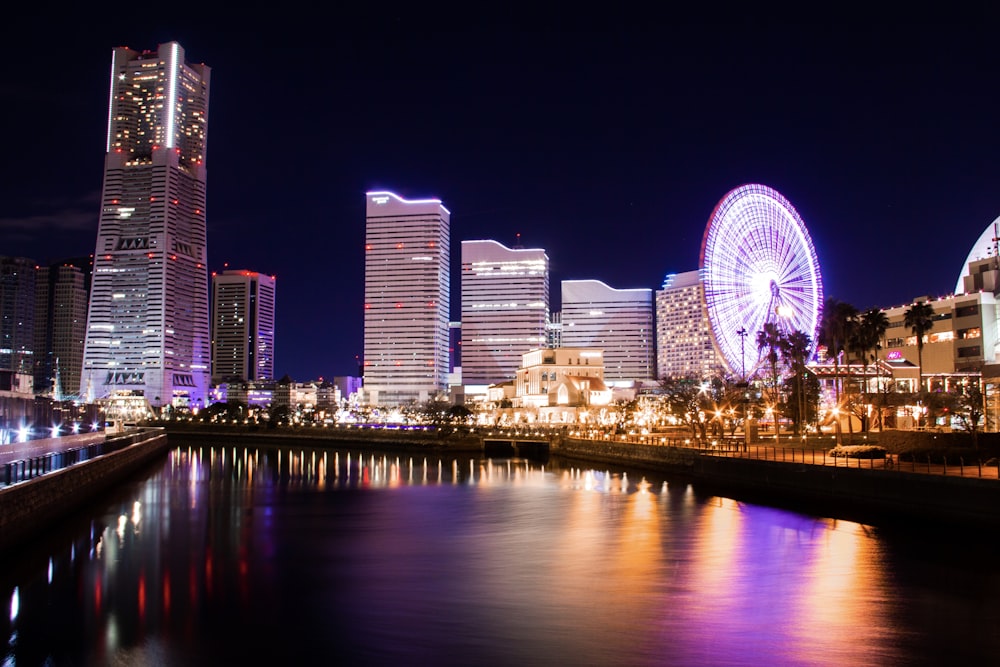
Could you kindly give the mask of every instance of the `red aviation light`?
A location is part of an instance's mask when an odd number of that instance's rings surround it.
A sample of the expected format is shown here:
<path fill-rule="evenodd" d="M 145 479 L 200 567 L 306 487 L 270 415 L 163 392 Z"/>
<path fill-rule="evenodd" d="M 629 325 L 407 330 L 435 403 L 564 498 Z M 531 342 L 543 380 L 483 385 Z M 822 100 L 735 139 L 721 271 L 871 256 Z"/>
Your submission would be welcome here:
<path fill-rule="evenodd" d="M 200 215 L 202 213 L 201 209 L 197 209 L 197 207 L 194 211 L 194 212 L 196 215 Z"/>
<path fill-rule="evenodd" d="M 156 200 L 155 196 L 151 196 L 149 199 L 150 202 L 155 202 Z"/>
<path fill-rule="evenodd" d="M 154 253 L 150 252 L 151 253 L 147 253 L 147 258 L 151 259 L 154 257 Z"/>
<path fill-rule="evenodd" d="M 365 303 L 364 305 L 364 309 L 367 310 L 371 308 L 371 304 L 369 303 Z"/>
<path fill-rule="evenodd" d="M 402 249 L 404 248 L 404 244 L 401 242 L 400 242 L 396 244 L 396 248 L 398 249 Z"/>
<path fill-rule="evenodd" d="M 399 302 L 398 301 L 395 305 L 396 308 L 402 308 L 403 306 L 403 304 Z"/>
<path fill-rule="evenodd" d="M 119 200 L 117 199 L 112 199 L 111 202 L 111 204 L 115 205 L 119 204 Z"/>
<path fill-rule="evenodd" d="M 430 248 L 434 248 L 436 245 L 434 241 L 429 241 L 428 243 L 428 247 Z"/>
<path fill-rule="evenodd" d="M 366 244 L 365 247 L 365 251 L 367 252 L 372 250 L 372 245 L 370 244 Z"/>

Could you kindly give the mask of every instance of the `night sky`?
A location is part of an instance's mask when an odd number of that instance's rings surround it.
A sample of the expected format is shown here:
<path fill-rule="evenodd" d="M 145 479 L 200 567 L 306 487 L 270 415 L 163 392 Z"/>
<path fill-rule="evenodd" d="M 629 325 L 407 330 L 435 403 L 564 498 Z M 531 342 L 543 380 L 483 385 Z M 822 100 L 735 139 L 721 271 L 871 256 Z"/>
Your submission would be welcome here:
<path fill-rule="evenodd" d="M 597 278 L 616 288 L 660 287 L 665 274 L 696 269 L 704 227 L 716 203 L 732 188 L 751 181 L 770 185 L 789 199 L 803 217 L 818 251 L 826 293 L 861 308 L 900 305 L 918 296 L 950 293 L 972 244 L 1000 211 L 997 62 L 985 20 L 932 17 L 911 25 L 854 20 L 792 26 L 768 21 L 713 24 L 633 22 L 564 26 L 558 20 L 469 22 L 392 14 L 274 15 L 250 8 L 238 16 L 210 16 L 198 27 L 190 4 L 191 20 L 141 17 L 128 5 L 102 5 L 116 16 L 27 20 L 4 28 L 0 105 L 6 160 L 0 184 L 0 253 L 50 261 L 94 252 L 102 176 L 111 49 L 122 44 L 142 51 L 177 39 L 189 59 L 212 67 L 207 160 L 210 269 L 249 269 L 277 275 L 276 373 L 300 381 L 356 373 L 355 356 L 362 354 L 363 250 L 366 190 L 387 189 L 409 198 L 440 197 L 452 213 L 452 312 L 458 320 L 460 242 L 478 238 L 545 248 L 551 261 L 552 309 L 559 309 L 560 280 Z"/>

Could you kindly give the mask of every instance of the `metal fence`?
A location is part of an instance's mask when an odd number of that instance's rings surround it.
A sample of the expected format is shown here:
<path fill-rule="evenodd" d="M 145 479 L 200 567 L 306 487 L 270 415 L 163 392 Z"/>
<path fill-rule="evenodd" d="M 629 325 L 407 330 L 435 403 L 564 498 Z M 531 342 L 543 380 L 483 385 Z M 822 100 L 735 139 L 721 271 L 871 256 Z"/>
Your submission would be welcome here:
<path fill-rule="evenodd" d="M 9 462 L 0 466 L 0 487 L 10 486 L 22 482 L 110 453 L 123 449 L 133 444 L 143 437 L 143 432 L 138 432 L 104 440 L 84 446 L 48 453 Z"/>

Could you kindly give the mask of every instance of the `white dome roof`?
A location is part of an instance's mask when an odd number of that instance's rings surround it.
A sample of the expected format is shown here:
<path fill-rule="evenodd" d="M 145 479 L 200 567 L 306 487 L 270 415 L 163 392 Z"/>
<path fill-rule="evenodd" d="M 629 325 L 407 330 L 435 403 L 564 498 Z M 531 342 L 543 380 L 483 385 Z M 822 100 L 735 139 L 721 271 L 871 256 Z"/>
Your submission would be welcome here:
<path fill-rule="evenodd" d="M 995 254 L 995 244 L 994 237 L 997 236 L 997 229 L 1000 224 L 1000 216 L 986 227 L 979 238 L 973 246 L 961 269 L 955 290 L 955 294 L 961 294 L 965 293 L 964 282 L 964 277 L 969 275 L 969 263 L 990 257 Z"/>

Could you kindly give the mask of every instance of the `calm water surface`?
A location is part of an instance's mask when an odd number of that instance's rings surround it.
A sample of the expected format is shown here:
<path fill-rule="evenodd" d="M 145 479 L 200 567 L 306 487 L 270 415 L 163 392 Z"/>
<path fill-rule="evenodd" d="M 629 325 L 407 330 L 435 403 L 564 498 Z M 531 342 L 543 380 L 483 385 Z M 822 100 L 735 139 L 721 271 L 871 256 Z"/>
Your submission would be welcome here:
<path fill-rule="evenodd" d="M 559 463 L 414 457 L 370 452 L 178 447 L 164 463 L 1 566 L 0 597 L 9 608 L 3 626 L 5 664 L 216 665 L 220 664 L 605 665 L 841 665 L 996 664 L 1000 658 L 1000 554 L 989 537 L 963 539 L 928 528 L 897 533 L 706 495 L 686 483 L 619 470 L 587 469 Z"/>

